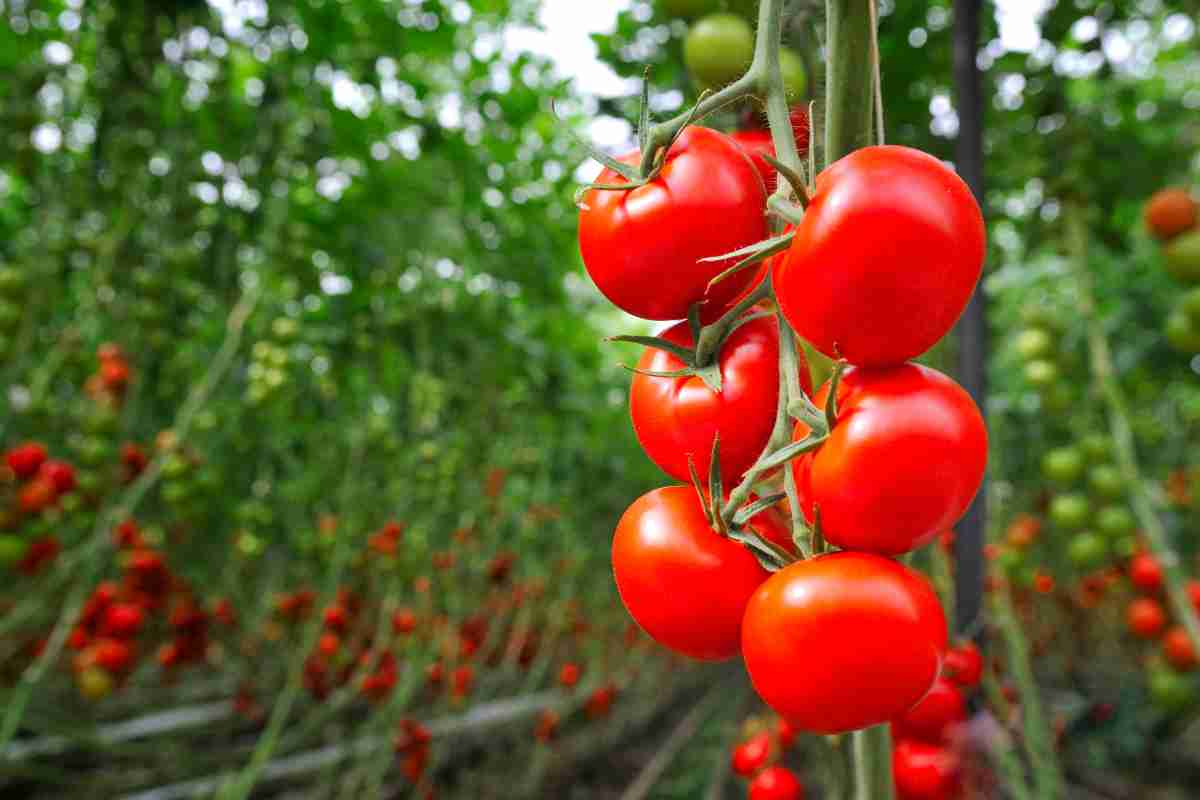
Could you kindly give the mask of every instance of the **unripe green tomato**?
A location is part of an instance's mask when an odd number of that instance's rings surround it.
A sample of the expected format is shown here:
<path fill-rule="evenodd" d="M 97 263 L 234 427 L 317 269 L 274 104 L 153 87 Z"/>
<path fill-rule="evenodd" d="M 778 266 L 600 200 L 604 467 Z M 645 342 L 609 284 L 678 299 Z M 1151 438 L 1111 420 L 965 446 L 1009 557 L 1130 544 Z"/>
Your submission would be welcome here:
<path fill-rule="evenodd" d="M 1068 493 L 1055 496 L 1050 503 L 1049 512 L 1050 519 L 1056 526 L 1065 530 L 1079 530 L 1085 527 L 1088 521 L 1090 513 L 1090 505 L 1086 496 L 1076 493 Z"/>
<path fill-rule="evenodd" d="M 81 695 L 86 699 L 93 702 L 103 700 L 113 691 L 114 681 L 110 674 L 102 668 L 95 666 L 89 666 L 80 671 L 76 676 L 77 687 Z"/>
<path fill-rule="evenodd" d="M 168 505 L 178 505 L 186 500 L 191 491 L 190 487 L 186 482 L 172 481 L 164 481 L 161 491 L 162 498 Z"/>
<path fill-rule="evenodd" d="M 785 47 L 780 49 L 780 66 L 787 99 L 791 102 L 796 102 L 804 97 L 807 89 L 807 76 L 803 60 L 797 53 Z"/>
<path fill-rule="evenodd" d="M 1100 464 L 1089 471 L 1088 480 L 1090 488 L 1104 499 L 1116 499 L 1122 496 L 1124 492 L 1124 480 L 1119 470 L 1110 464 Z"/>
<path fill-rule="evenodd" d="M 707 16 L 697 21 L 690 30 L 684 42 L 684 58 L 689 73 L 700 88 L 718 88 L 737 80 L 746 70 L 752 61 L 754 52 L 754 34 L 749 24 L 741 17 L 726 12 Z"/>
<path fill-rule="evenodd" d="M 83 419 L 83 426 L 86 431 L 93 434 L 100 434 L 113 432 L 118 427 L 119 419 L 116 409 L 106 404 L 100 404 L 92 407 Z"/>
<path fill-rule="evenodd" d="M 1046 329 L 1039 327 L 1027 327 L 1019 332 L 1014 341 L 1014 348 L 1023 360 L 1028 361 L 1047 358 L 1052 354 L 1054 342 L 1052 336 Z"/>
<path fill-rule="evenodd" d="M 1050 331 L 1059 330 L 1059 321 L 1048 306 L 1037 304 L 1032 304 L 1023 307 L 1021 314 L 1022 319 L 1026 326 L 1043 328 Z"/>
<path fill-rule="evenodd" d="M 1108 434 L 1096 432 L 1088 434 L 1081 439 L 1079 445 L 1087 458 L 1093 462 L 1110 460 L 1112 455 L 1112 440 Z"/>
<path fill-rule="evenodd" d="M 1200 328 L 1193 324 L 1192 318 L 1187 315 L 1182 309 L 1175 309 L 1169 313 L 1165 323 L 1165 337 L 1172 348 L 1182 353 L 1190 355 L 1200 352 Z"/>
<path fill-rule="evenodd" d="M 260 405 L 266 400 L 269 393 L 269 389 L 260 383 L 252 383 L 247 390 L 247 402 L 251 405 L 255 406 Z"/>
<path fill-rule="evenodd" d="M 189 463 L 182 457 L 177 454 L 172 454 L 164 461 L 162 469 L 162 474 L 165 480 L 177 479 L 183 476 L 189 471 L 190 467 Z"/>
<path fill-rule="evenodd" d="M 997 555 L 994 563 L 997 568 L 1010 577 L 1015 575 L 1023 566 L 1025 562 L 1023 554 L 1021 551 L 1014 549 L 1005 549 Z"/>
<path fill-rule="evenodd" d="M 101 487 L 101 478 L 99 474 L 92 470 L 80 470 L 77 474 L 76 481 L 79 492 L 86 494 L 96 494 Z"/>
<path fill-rule="evenodd" d="M 1100 566 L 1109 555 L 1106 541 L 1096 533 L 1090 532 L 1083 532 L 1077 534 L 1070 539 L 1067 552 L 1068 557 L 1075 566 L 1081 569 L 1090 569 Z"/>
<path fill-rule="evenodd" d="M 282 368 L 288 365 L 290 358 L 286 349 L 282 348 L 273 348 L 269 355 L 266 363 L 275 368 Z"/>
<path fill-rule="evenodd" d="M 277 339 L 286 342 L 292 341 L 297 335 L 299 331 L 299 323 L 294 319 L 287 317 L 278 317 L 272 321 L 271 327 L 272 333 Z"/>
<path fill-rule="evenodd" d="M 1138 553 L 1141 548 L 1136 536 L 1129 535 L 1120 538 L 1112 545 L 1111 549 L 1114 555 L 1121 560 L 1128 560 Z"/>
<path fill-rule="evenodd" d="M 1082 475 L 1084 467 L 1084 460 L 1083 455 L 1077 448 L 1067 446 L 1052 449 L 1043 456 L 1041 463 L 1042 473 L 1046 479 L 1062 484 L 1068 484 L 1074 482 Z"/>
<path fill-rule="evenodd" d="M 111 454 L 111 448 L 108 443 L 96 436 L 88 436 L 80 443 L 79 458 L 82 463 L 89 466 L 98 466 L 108 461 Z"/>
<path fill-rule="evenodd" d="M 1026 363 L 1023 370 L 1025 378 L 1030 385 L 1039 388 L 1050 387 L 1059 377 L 1059 370 L 1056 364 L 1044 359 L 1036 359 Z"/>
<path fill-rule="evenodd" d="M 1177 280 L 1184 283 L 1200 283 L 1200 229 L 1196 229 L 1178 236 L 1163 247 L 1163 255 L 1168 273 Z"/>
<path fill-rule="evenodd" d="M 0 294 L 9 297 L 18 296 L 22 294 L 26 283 L 24 273 L 14 267 L 0 267 Z"/>
<path fill-rule="evenodd" d="M 1194 287 L 1185 292 L 1179 302 L 1177 307 L 1181 310 L 1192 320 L 1194 324 L 1200 324 L 1200 287 Z"/>
<path fill-rule="evenodd" d="M 720 0 L 659 0 L 659 4 L 664 14 L 673 18 L 691 19 L 715 12 L 720 8 Z"/>
<path fill-rule="evenodd" d="M 1096 529 L 1110 540 L 1119 539 L 1130 535 L 1136 530 L 1136 520 L 1128 509 L 1122 506 L 1106 506 L 1096 511 Z"/>
<path fill-rule="evenodd" d="M 23 557 L 26 550 L 26 543 L 21 537 L 11 534 L 0 534 L 0 567 L 10 568 L 15 564 Z"/>
<path fill-rule="evenodd" d="M 63 515 L 69 515 L 81 508 L 82 502 L 77 492 L 72 492 L 60 497 L 59 502 L 59 507 Z"/>
<path fill-rule="evenodd" d="M 1197 697 L 1195 684 L 1193 679 L 1165 666 L 1156 665 L 1151 667 L 1148 679 L 1148 687 L 1151 700 L 1156 709 L 1163 713 L 1173 715 L 1186 711 L 1195 704 Z"/>

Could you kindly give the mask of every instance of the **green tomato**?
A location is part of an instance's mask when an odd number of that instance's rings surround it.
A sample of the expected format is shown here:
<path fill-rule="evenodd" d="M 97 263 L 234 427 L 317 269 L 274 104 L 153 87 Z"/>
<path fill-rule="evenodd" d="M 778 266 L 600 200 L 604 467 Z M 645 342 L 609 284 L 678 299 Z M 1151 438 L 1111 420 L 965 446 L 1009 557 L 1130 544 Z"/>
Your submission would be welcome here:
<path fill-rule="evenodd" d="M 1014 549 L 1005 549 L 997 555 L 994 563 L 997 568 L 1010 577 L 1018 573 L 1024 565 L 1024 558 L 1021 551 Z"/>
<path fill-rule="evenodd" d="M 807 77 L 805 67 L 802 58 L 794 51 L 785 47 L 780 50 L 780 64 L 786 95 L 790 103 L 804 98 L 807 87 Z"/>
<path fill-rule="evenodd" d="M 1044 359 L 1036 359 L 1026 363 L 1024 369 L 1024 377 L 1033 387 L 1043 388 L 1051 386 L 1059 377 L 1059 370 L 1056 364 Z"/>
<path fill-rule="evenodd" d="M 748 68 L 753 58 L 754 50 L 754 34 L 749 24 L 736 14 L 720 13 L 707 16 L 697 21 L 690 29 L 684 43 L 684 57 L 686 66 L 695 83 L 702 88 L 718 88 L 737 80 Z"/>
<path fill-rule="evenodd" d="M 693 19 L 719 10 L 720 6 L 719 0 L 660 0 L 659 4 L 663 13 L 671 18 Z"/>
<path fill-rule="evenodd" d="M 1200 329 L 1193 322 L 1191 317 L 1181 309 L 1177 308 L 1168 314 L 1165 324 L 1165 336 L 1171 347 L 1180 352 L 1189 355 L 1200 352 Z"/>
<path fill-rule="evenodd" d="M 1082 475 L 1084 467 L 1084 456 L 1077 448 L 1067 446 L 1055 448 L 1047 452 L 1043 457 L 1041 463 L 1042 473 L 1046 479 L 1062 484 L 1068 484 L 1074 482 Z"/>
<path fill-rule="evenodd" d="M 1115 499 L 1121 497 L 1124 492 L 1124 480 L 1119 470 L 1110 464 L 1100 464 L 1089 471 L 1088 478 L 1089 485 L 1094 492 L 1104 499 Z"/>
<path fill-rule="evenodd" d="M 1109 435 L 1102 433 L 1089 433 L 1081 439 L 1079 445 L 1088 459 L 1095 462 L 1102 461 L 1110 461 L 1112 453 L 1112 441 Z"/>
<path fill-rule="evenodd" d="M 1027 327 L 1021 331 L 1014 340 L 1014 348 L 1024 361 L 1047 358 L 1053 352 L 1053 337 L 1046 329 L 1039 327 Z"/>
<path fill-rule="evenodd" d="M 1090 514 L 1090 504 L 1086 496 L 1076 493 L 1068 493 L 1055 496 L 1049 506 L 1049 517 L 1056 526 L 1065 530 L 1080 530 L 1087 524 Z"/>
<path fill-rule="evenodd" d="M 1184 283 L 1200 283 L 1200 228 L 1180 235 L 1163 247 L 1163 255 L 1168 273 L 1177 280 Z"/>
<path fill-rule="evenodd" d="M 1200 323 L 1200 287 L 1194 287 L 1185 292 L 1178 303 L 1177 308 L 1181 310 L 1195 323 Z"/>
<path fill-rule="evenodd" d="M 22 538 L 12 534 L 0 534 L 0 567 L 11 567 L 23 557 L 26 550 L 26 543 Z"/>
<path fill-rule="evenodd" d="M 1111 549 L 1114 555 L 1121 560 L 1128 560 L 1140 551 L 1140 545 L 1136 537 L 1132 535 L 1127 535 L 1116 540 Z"/>
<path fill-rule="evenodd" d="M 1100 533 L 1111 539 L 1119 539 L 1131 535 L 1136 528 L 1136 520 L 1128 509 L 1122 506 L 1106 506 L 1096 511 L 1096 526 Z"/>
<path fill-rule="evenodd" d="M 1052 331 L 1059 329 L 1059 321 L 1049 306 L 1038 304 L 1031 304 L 1022 308 L 1021 317 L 1024 323 L 1030 327 L 1040 327 Z"/>
<path fill-rule="evenodd" d="M 1109 555 L 1106 541 L 1096 533 L 1090 532 L 1082 532 L 1072 537 L 1068 544 L 1067 555 L 1071 562 L 1080 569 L 1091 569 L 1101 565 Z"/>
<path fill-rule="evenodd" d="M 1174 715 L 1187 710 L 1194 705 L 1196 698 L 1195 686 L 1192 679 L 1164 666 L 1157 665 L 1151 668 L 1148 680 L 1148 688 L 1151 700 L 1156 709 L 1164 713 Z"/>

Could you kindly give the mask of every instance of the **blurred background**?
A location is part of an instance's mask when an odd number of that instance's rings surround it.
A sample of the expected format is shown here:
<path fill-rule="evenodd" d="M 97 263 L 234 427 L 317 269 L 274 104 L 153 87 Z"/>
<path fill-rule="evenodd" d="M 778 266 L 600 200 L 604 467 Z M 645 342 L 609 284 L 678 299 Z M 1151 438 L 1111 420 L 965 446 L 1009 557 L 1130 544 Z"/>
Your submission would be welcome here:
<path fill-rule="evenodd" d="M 580 267 L 573 192 L 598 172 L 579 139 L 616 153 L 629 147 L 646 65 L 653 113 L 673 116 L 698 95 L 683 43 L 702 17 L 753 20 L 754 1 L 498 0 L 0 0 L 0 445 L 0 795 L 16 798 L 364 797 L 743 798 L 747 783 L 731 772 L 731 750 L 756 734 L 771 733 L 772 757 L 796 769 L 812 797 L 836 797 L 846 778 L 842 742 L 782 736 L 736 666 L 692 666 L 657 648 L 632 625 L 616 595 L 607 553 L 614 522 L 633 498 L 667 481 L 639 450 L 627 417 L 628 364 L 638 353 L 603 336 L 647 330 L 608 307 Z M 963 635 L 982 635 L 985 670 L 967 731 L 942 749 L 959 778 L 937 797 L 1189 798 L 1200 784 L 1195 654 L 1171 643 L 1170 623 L 1131 629 L 1131 607 L 1162 590 L 1135 569 L 1147 524 L 1179 553 L 1185 577 L 1197 576 L 1200 400 L 1200 234 L 1185 194 L 1200 185 L 1200 6 L 1186 0 L 999 0 L 982 3 L 976 63 L 980 78 L 985 212 L 988 217 L 986 404 L 992 440 L 985 615 Z M 879 1 L 887 139 L 953 160 L 964 121 L 957 106 L 953 4 Z M 789 2 L 786 44 L 795 53 L 803 102 L 821 99 L 822 3 Z M 954 553 L 949 538 L 917 557 L 953 608 Z M 955 374 L 961 348 L 953 337 L 925 360 Z M 705 122 L 728 131 L 745 122 L 738 107 Z M 1146 201 L 1165 187 L 1183 187 L 1148 219 Z"/>

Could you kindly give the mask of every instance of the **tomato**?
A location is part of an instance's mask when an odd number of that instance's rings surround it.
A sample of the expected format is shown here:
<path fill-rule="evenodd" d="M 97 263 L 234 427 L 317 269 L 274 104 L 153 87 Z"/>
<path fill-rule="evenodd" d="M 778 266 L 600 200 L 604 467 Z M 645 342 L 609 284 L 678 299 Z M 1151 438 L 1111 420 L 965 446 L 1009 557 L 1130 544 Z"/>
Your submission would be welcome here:
<path fill-rule="evenodd" d="M 741 77 L 750 65 L 754 55 L 755 41 L 754 33 L 749 23 L 737 15 L 726 13 L 717 13 L 699 19 L 690 28 L 684 42 L 684 62 L 689 73 L 700 88 L 716 89 L 730 83 Z"/>
<path fill-rule="evenodd" d="M 1053 336 L 1043 328 L 1031 327 L 1023 330 L 1019 333 L 1014 342 L 1014 347 L 1019 355 L 1026 361 L 1043 358 L 1051 355 L 1054 348 Z"/>
<path fill-rule="evenodd" d="M 833 164 L 818 176 L 812 200 L 797 228 L 788 258 L 777 263 L 773 281 L 782 311 L 797 333 L 822 353 L 860 365 L 878 366 L 899 364 L 927 350 L 948 332 L 964 309 L 980 276 L 985 250 L 985 230 L 979 207 L 965 183 L 939 160 L 920 151 L 895 145 L 861 148 Z"/>
<path fill-rule="evenodd" d="M 1082 475 L 1084 467 L 1084 461 L 1082 453 L 1078 449 L 1071 447 L 1059 447 L 1049 451 L 1043 456 L 1041 464 L 1043 475 L 1049 480 L 1065 484 L 1072 483 Z"/>
<path fill-rule="evenodd" d="M 89 701 L 98 701 L 107 697 L 113 690 L 115 683 L 111 675 L 100 667 L 88 667 L 79 671 L 76 676 L 77 687 L 81 695 Z"/>
<path fill-rule="evenodd" d="M 742 631 L 742 653 L 753 685 L 764 701 L 798 728 L 819 733 L 839 733 L 889 721 L 910 708 L 925 695 L 937 677 L 947 638 L 946 618 L 930 585 L 921 574 L 888 558 L 868 553 L 844 551 L 794 563 L 774 574 L 753 595 L 746 610 Z"/>
<path fill-rule="evenodd" d="M 1059 379 L 1059 369 L 1053 362 L 1042 359 L 1027 362 L 1022 372 L 1028 383 L 1036 388 L 1048 388 Z"/>
<path fill-rule="evenodd" d="M 577 663 L 569 662 L 561 667 L 559 674 L 559 684 L 568 688 L 574 687 L 578 682 L 581 672 L 581 670 Z"/>
<path fill-rule="evenodd" d="M 1133 533 L 1136 528 L 1136 521 L 1132 513 L 1126 508 L 1122 506 L 1107 506 L 1098 510 L 1096 514 L 1096 526 L 1100 533 L 1111 539 L 1120 539 Z"/>
<path fill-rule="evenodd" d="M 1073 564 L 1082 569 L 1088 569 L 1098 566 L 1105 561 L 1109 554 L 1109 548 L 1104 538 L 1090 531 L 1086 531 L 1074 535 L 1068 543 L 1067 555 Z"/>
<path fill-rule="evenodd" d="M 618 523 L 612 547 L 613 568 L 620 597 L 634 620 L 658 643 L 696 659 L 720 661 L 738 654 L 743 612 L 751 596 L 769 575 L 746 547 L 711 530 L 692 486 L 673 486 L 653 490 L 635 501 L 626 511 Z"/>
<path fill-rule="evenodd" d="M 794 102 L 803 98 L 807 88 L 807 75 L 803 60 L 796 52 L 784 46 L 779 53 L 780 67 L 786 96 L 789 102 Z"/>
<path fill-rule="evenodd" d="M 588 274 L 611 303 L 636 316 L 657 320 L 685 319 L 690 305 L 703 300 L 722 309 L 752 280 L 752 270 L 742 270 L 707 290 L 708 282 L 737 261 L 702 262 L 698 259 L 728 253 L 767 238 L 764 185 L 753 164 L 737 144 L 725 134 L 693 125 L 683 132 L 670 149 L 660 174 L 650 183 L 628 191 L 591 189 L 585 194 L 579 222 L 580 250 Z M 625 179 L 606 168 L 596 181 L 605 184 L 623 183 Z M 621 159 L 627 163 L 636 163 L 640 157 L 635 152 Z"/>
<path fill-rule="evenodd" d="M 1092 433 L 1083 437 L 1080 441 L 1080 446 L 1087 458 L 1093 461 L 1106 461 L 1112 457 L 1112 440 L 1108 435 L 1101 433 Z"/>
<path fill-rule="evenodd" d="M 954 752 L 941 746 L 910 740 L 895 742 L 892 760 L 897 800 L 951 800 L 958 797 L 960 780 L 960 766 L 958 757 Z"/>
<path fill-rule="evenodd" d="M 751 777 L 766 765 L 771 755 L 771 737 L 769 732 L 762 732 L 735 746 L 731 759 L 731 768 L 735 774 L 745 777 Z"/>
<path fill-rule="evenodd" d="M 630 409 L 634 430 L 641 445 L 651 460 L 669 475 L 683 482 L 689 481 L 688 456 L 692 457 L 699 475 L 707 481 L 714 436 L 719 435 L 723 484 L 730 488 L 763 452 L 774 426 L 779 393 L 779 344 L 777 322 L 768 316 L 744 323 L 728 338 L 717 358 L 722 380 L 720 392 L 714 392 L 697 376 L 666 378 L 637 373 L 633 377 L 630 395 Z M 641 370 L 676 371 L 685 366 L 676 356 L 658 348 L 647 348 L 637 365 Z M 688 323 L 681 322 L 661 333 L 662 338 L 690 348 L 694 343 Z M 804 391 L 811 394 L 808 366 L 801 357 L 800 374 Z"/>
<path fill-rule="evenodd" d="M 1048 513 L 1053 524 L 1065 530 L 1078 530 L 1083 528 L 1087 523 L 1090 517 L 1090 505 L 1086 496 L 1074 493 L 1056 495 L 1051 501 Z"/>
<path fill-rule="evenodd" d="M 720 4 L 719 0 L 660 0 L 660 4 L 664 13 L 669 16 L 677 18 L 692 19 L 719 10 Z"/>
<path fill-rule="evenodd" d="M 1131 633 L 1140 639 L 1152 639 L 1161 634 L 1166 625 L 1167 619 L 1166 612 L 1158 602 L 1151 598 L 1141 597 L 1132 601 L 1127 609 L 1126 618 L 1128 627 Z"/>
<path fill-rule="evenodd" d="M 1200 230 L 1195 230 L 1180 235 L 1163 248 L 1163 256 L 1168 273 L 1177 280 L 1184 283 L 1195 283 L 1200 282 Z"/>
<path fill-rule="evenodd" d="M 1196 613 L 1200 615 L 1200 581 L 1194 580 L 1188 580 L 1185 588 L 1192 606 Z"/>
<path fill-rule="evenodd" d="M 1163 571 L 1161 565 L 1156 558 L 1147 554 L 1139 554 L 1130 560 L 1128 570 L 1130 579 L 1136 589 L 1143 593 L 1150 594 L 1159 592 L 1163 586 Z"/>
<path fill-rule="evenodd" d="M 945 654 L 943 666 L 943 674 L 953 682 L 964 688 L 972 688 L 978 686 L 982 678 L 984 665 L 982 656 L 977 646 L 972 642 L 966 642 L 956 647 L 950 648 Z"/>
<path fill-rule="evenodd" d="M 76 486 L 76 477 L 74 467 L 64 461 L 50 460 L 43 463 L 38 471 L 38 476 L 50 482 L 55 488 L 56 494 L 65 494 L 74 490 Z"/>
<path fill-rule="evenodd" d="M 144 621 L 144 615 L 142 609 L 136 604 L 125 602 L 119 602 L 111 605 L 105 610 L 101 631 L 105 635 L 121 638 L 126 638 L 136 635 L 140 630 Z"/>
<path fill-rule="evenodd" d="M 1197 655 L 1186 630 L 1181 625 L 1175 625 L 1168 629 L 1163 636 L 1162 645 L 1164 655 L 1169 664 L 1180 672 L 1188 672 L 1194 670 L 1197 665 Z"/>
<path fill-rule="evenodd" d="M 781 748 L 787 749 L 793 746 L 797 733 L 796 729 L 785 719 L 781 717 L 777 720 L 776 727 L 776 734 Z"/>
<path fill-rule="evenodd" d="M 1179 309 L 1174 309 L 1168 315 L 1165 323 L 1164 334 L 1170 346 L 1179 352 L 1190 355 L 1200 352 L 1200 328 L 1191 316 Z"/>
<path fill-rule="evenodd" d="M 1102 464 L 1090 469 L 1088 476 L 1089 487 L 1104 499 L 1112 500 L 1120 497 L 1124 491 L 1124 480 L 1119 470 L 1112 465 Z"/>
<path fill-rule="evenodd" d="M 966 722 L 967 712 L 965 699 L 958 685 L 944 677 L 939 677 L 924 697 L 893 722 L 893 733 L 896 738 L 910 738 L 933 743 L 944 742 L 951 728 Z"/>
<path fill-rule="evenodd" d="M 1178 188 L 1165 188 L 1152 195 L 1144 209 L 1144 221 L 1151 234 L 1161 240 L 1170 239 L 1197 225 L 1197 204 L 1186 189 Z"/>
<path fill-rule="evenodd" d="M 908 364 L 890 368 L 850 368 L 843 374 L 838 393 L 838 420 L 828 439 L 816 450 L 795 460 L 794 469 L 803 511 L 811 522 L 818 507 L 825 539 L 839 547 L 896 555 L 927 543 L 961 518 L 982 482 L 987 456 L 987 435 L 981 415 L 968 394 L 950 378 L 928 367 Z M 829 388 L 827 382 L 814 397 L 818 406 L 825 406 Z M 793 436 L 797 441 L 809 433 L 808 426 L 798 422 Z"/>
<path fill-rule="evenodd" d="M 46 460 L 47 456 L 46 448 L 42 444 L 35 442 L 26 442 L 10 449 L 5 456 L 6 463 L 18 478 L 26 479 L 32 477 L 39 469 Z"/>
<path fill-rule="evenodd" d="M 749 800 L 803 800 L 805 793 L 803 786 L 793 772 L 784 767 L 777 766 L 766 769 L 762 772 L 749 784 Z"/>
<path fill-rule="evenodd" d="M 770 130 L 765 128 L 750 128 L 729 134 L 751 159 L 763 180 L 768 196 L 777 189 L 777 174 L 775 168 L 763 158 L 763 153 L 774 158 L 776 154 Z M 810 135 L 806 109 L 797 106 L 789 114 L 798 153 L 803 156 L 807 152 Z"/>
<path fill-rule="evenodd" d="M 1151 699 L 1157 709 L 1168 714 L 1177 714 L 1187 710 L 1195 704 L 1196 698 L 1195 683 L 1174 670 L 1159 666 L 1152 668 L 1148 680 L 1148 687 Z"/>

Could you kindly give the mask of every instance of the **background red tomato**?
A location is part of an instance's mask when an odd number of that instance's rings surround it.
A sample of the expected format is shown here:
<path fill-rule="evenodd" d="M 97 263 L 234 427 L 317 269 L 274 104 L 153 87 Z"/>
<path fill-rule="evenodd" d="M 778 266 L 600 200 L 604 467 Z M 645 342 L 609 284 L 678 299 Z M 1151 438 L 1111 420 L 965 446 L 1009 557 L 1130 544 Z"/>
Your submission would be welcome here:
<path fill-rule="evenodd" d="M 633 618 L 655 640 L 673 650 L 701 660 L 722 660 L 738 654 L 743 613 L 749 598 L 768 576 L 748 548 L 711 530 L 692 486 L 674 486 L 652 490 L 633 503 L 619 521 L 612 546 L 613 569 L 620 597 Z"/>
<path fill-rule="evenodd" d="M 938 159 L 915 149 L 893 146 L 861 148 L 833 164 L 817 177 L 815 193 L 796 232 L 789 258 L 777 262 L 773 283 L 783 312 L 798 334 L 827 356 L 844 358 L 851 363 L 872 366 L 899 364 L 927 350 L 946 334 L 963 311 L 980 276 L 985 250 L 985 229 L 979 208 L 966 184 Z"/>
<path fill-rule="evenodd" d="M 928 542 L 961 518 L 981 484 L 987 460 L 987 434 L 980 413 L 968 394 L 949 377 L 925 366 L 909 364 L 897 367 L 873 369 L 850 368 L 843 374 L 838 393 L 838 420 L 828 440 L 818 450 L 796 459 L 794 466 L 803 512 L 812 521 L 815 506 L 819 506 L 825 538 L 839 547 L 889 554 L 903 553 Z M 830 388 L 828 383 L 817 392 L 815 402 L 823 408 Z M 810 430 L 799 422 L 793 438 L 802 439 Z"/>
<path fill-rule="evenodd" d="M 933 743 L 940 743 L 945 741 L 950 729 L 966 721 L 967 712 L 965 699 L 959 687 L 945 677 L 939 677 L 925 696 L 915 705 L 895 720 L 893 727 L 896 738 L 910 738 Z"/>
<path fill-rule="evenodd" d="M 820 733 L 845 732 L 888 721 L 912 707 L 930 689 L 938 673 L 947 638 L 946 620 L 933 590 L 922 575 L 890 559 L 871 554 L 845 551 L 792 564 L 771 576 L 750 599 L 742 629 L 742 653 L 754 687 L 765 702 L 799 728 Z"/>
<path fill-rule="evenodd" d="M 580 248 L 585 267 L 601 292 L 614 304 L 635 316 L 658 320 L 684 319 L 691 305 L 703 299 L 716 306 L 727 306 L 754 276 L 749 269 L 723 280 L 707 292 L 708 282 L 736 261 L 702 262 L 702 258 L 723 255 L 768 237 L 763 183 L 752 162 L 731 138 L 714 130 L 695 126 L 687 128 L 671 147 L 661 173 L 649 184 L 630 190 L 590 190 L 584 195 L 579 226 Z M 596 181 L 602 184 L 623 183 L 624 179 L 606 168 Z M 640 155 L 633 153 L 621 159 L 635 164 Z"/>
<path fill-rule="evenodd" d="M 893 751 L 893 774 L 898 800 L 950 800 L 958 796 L 960 781 L 960 763 L 956 753 L 941 746 L 910 740 L 897 741 Z"/>

